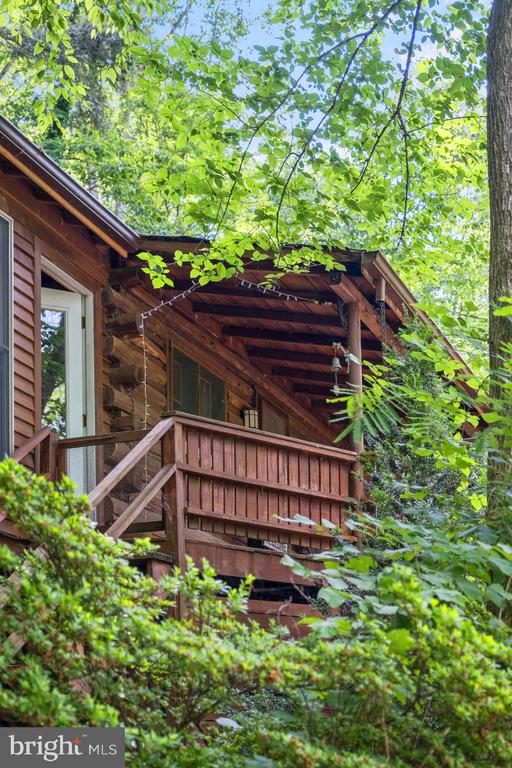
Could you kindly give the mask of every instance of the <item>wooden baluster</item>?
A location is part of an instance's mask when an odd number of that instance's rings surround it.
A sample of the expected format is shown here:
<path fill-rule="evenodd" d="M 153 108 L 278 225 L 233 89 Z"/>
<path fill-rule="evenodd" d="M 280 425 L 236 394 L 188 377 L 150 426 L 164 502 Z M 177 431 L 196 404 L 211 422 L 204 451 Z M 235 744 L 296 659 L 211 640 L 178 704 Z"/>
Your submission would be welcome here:
<path fill-rule="evenodd" d="M 163 491 L 163 505 L 166 540 L 161 550 L 169 552 L 173 555 L 175 564 L 183 573 L 186 565 L 185 548 L 185 539 L 184 510 L 185 505 L 184 482 L 184 476 L 182 471 L 177 469 L 174 475 L 165 485 Z M 182 424 L 176 423 L 173 428 L 162 437 L 162 465 L 175 465 L 183 462 L 184 455 L 183 446 L 184 433 Z M 185 598 L 180 594 L 177 599 L 176 610 L 176 618 L 184 617 L 185 612 Z"/>
<path fill-rule="evenodd" d="M 56 445 L 55 458 L 55 481 L 59 482 L 66 473 L 67 475 L 67 450 L 64 444 L 63 445 L 59 440 Z"/>
<path fill-rule="evenodd" d="M 349 367 L 348 380 L 350 387 L 357 396 L 361 396 L 363 389 L 362 360 L 361 327 L 361 308 L 358 302 L 351 302 L 346 305 L 348 321 L 347 336 L 348 349 L 353 357 L 357 358 L 357 362 L 351 357 Z M 364 486 L 361 479 L 362 469 L 362 463 L 358 462 L 353 465 L 351 476 L 351 496 L 360 502 L 364 497 Z M 352 437 L 352 449 L 360 454 L 364 447 L 362 436 L 359 440 L 355 441 Z M 355 418 L 361 418 L 362 414 L 358 413 Z"/>

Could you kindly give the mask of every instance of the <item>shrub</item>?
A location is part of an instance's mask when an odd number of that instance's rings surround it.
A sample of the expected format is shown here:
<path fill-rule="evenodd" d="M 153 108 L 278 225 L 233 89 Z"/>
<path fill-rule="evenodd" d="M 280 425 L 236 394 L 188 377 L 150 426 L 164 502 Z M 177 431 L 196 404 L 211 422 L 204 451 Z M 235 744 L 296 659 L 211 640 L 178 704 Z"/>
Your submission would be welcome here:
<path fill-rule="evenodd" d="M 313 625 L 315 631 L 299 643 L 238 620 L 246 606 L 250 580 L 234 590 L 223 585 L 205 563 L 200 571 L 189 562 L 186 574 L 175 573 L 159 585 L 130 565 L 128 557 L 149 551 L 149 542 L 118 543 L 97 532 L 87 516 L 87 501 L 77 498 L 68 480 L 57 487 L 8 460 L 0 464 L 0 507 L 42 547 L 47 556 L 17 555 L 4 546 L 0 550 L 4 610 L 0 627 L 0 718 L 5 725 L 123 725 L 127 731 L 127 764 L 139 768 L 366 768 L 415 766 L 457 768 L 511 765 L 512 650 L 506 639 L 481 617 L 479 625 L 453 607 L 426 593 L 411 569 L 400 565 L 372 575 L 368 555 L 358 555 L 368 567 L 358 570 L 361 596 L 350 617 L 334 615 Z M 331 580 L 322 597 L 334 610 L 347 601 L 346 584 L 330 563 Z M 178 588 L 184 591 L 189 613 L 179 622 L 168 613 Z M 14 650 L 19 637 L 25 641 L 18 653 Z"/>

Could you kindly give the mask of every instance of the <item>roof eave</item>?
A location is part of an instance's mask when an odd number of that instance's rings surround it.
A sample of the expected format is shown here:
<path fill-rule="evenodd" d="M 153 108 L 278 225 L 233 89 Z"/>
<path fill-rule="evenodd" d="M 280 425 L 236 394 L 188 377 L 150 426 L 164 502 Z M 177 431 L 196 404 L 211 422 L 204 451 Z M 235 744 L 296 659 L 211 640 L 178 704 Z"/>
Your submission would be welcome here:
<path fill-rule="evenodd" d="M 138 234 L 114 215 L 93 196 L 88 192 L 45 153 L 4 117 L 0 116 L 0 154 L 19 169 L 35 184 L 60 204 L 106 243 L 123 256 L 139 248 L 141 239 Z"/>

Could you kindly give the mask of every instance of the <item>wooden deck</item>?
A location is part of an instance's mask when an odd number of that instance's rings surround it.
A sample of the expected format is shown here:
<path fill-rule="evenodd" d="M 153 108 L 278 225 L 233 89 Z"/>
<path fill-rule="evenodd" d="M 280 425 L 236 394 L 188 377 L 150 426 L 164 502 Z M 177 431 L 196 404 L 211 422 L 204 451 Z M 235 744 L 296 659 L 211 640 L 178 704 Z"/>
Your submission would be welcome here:
<path fill-rule="evenodd" d="M 283 552 L 288 551 L 309 565 L 318 568 L 310 553 L 328 548 L 332 541 L 329 530 L 321 525 L 326 522 L 349 537 L 345 524 L 347 512 L 357 501 L 358 484 L 352 473 L 359 459 L 355 452 L 173 412 L 151 429 L 57 440 L 54 435 L 44 433 L 31 463 L 45 468 L 50 476 L 66 473 L 71 451 L 87 451 L 95 466 L 96 482 L 89 495 L 100 529 L 109 536 L 131 538 L 149 535 L 160 543 L 161 552 L 171 556 L 151 566 L 158 575 L 170 569 L 171 561 L 184 568 L 186 554 L 199 564 L 206 558 L 222 578 L 237 579 L 251 572 L 262 584 L 307 585 L 307 581 L 294 576 L 281 562 Z M 298 606 L 286 612 L 293 615 L 302 609 Z M 258 613 L 265 613 L 258 600 Z"/>
<path fill-rule="evenodd" d="M 170 478 L 163 484 L 159 500 L 152 499 L 149 507 L 142 505 L 137 515 L 122 529 L 116 526 L 116 534 L 123 535 L 138 519 L 137 530 L 142 529 L 146 521 L 148 532 L 160 528 L 167 530 L 180 518 L 183 528 L 242 539 L 261 540 L 304 547 L 319 548 L 326 537 L 326 531 L 293 519 L 298 515 L 320 525 L 324 520 L 343 530 L 347 506 L 353 505 L 351 469 L 357 461 L 357 453 L 178 413 L 174 413 L 152 430 L 144 430 L 60 440 L 57 445 L 58 465 L 65 468 L 65 454 L 71 449 L 93 447 L 97 449 L 97 464 L 114 464 L 105 477 L 100 478 L 98 489 L 108 479 L 108 491 L 98 500 L 96 488 L 91 494 L 92 504 L 116 499 L 114 504 L 103 504 L 98 522 L 105 530 L 124 514 L 133 494 L 142 494 L 146 486 L 166 466 L 170 466 Z M 157 438 L 150 443 L 146 440 L 151 434 Z M 123 450 L 124 445 L 133 446 L 131 451 Z M 124 484 L 117 496 L 116 487 Z"/>

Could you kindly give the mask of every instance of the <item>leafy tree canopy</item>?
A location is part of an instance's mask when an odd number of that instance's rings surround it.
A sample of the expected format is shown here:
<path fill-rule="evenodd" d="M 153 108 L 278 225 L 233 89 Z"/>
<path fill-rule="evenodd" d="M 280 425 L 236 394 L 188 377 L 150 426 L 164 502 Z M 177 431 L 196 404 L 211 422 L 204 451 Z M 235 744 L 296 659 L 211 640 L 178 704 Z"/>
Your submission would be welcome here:
<path fill-rule="evenodd" d="M 466 320 L 470 336 L 483 338 L 488 230 L 485 149 L 484 57 L 488 2 L 441 2 L 437 0 L 311 0 L 305 4 L 284 0 L 273 3 L 262 19 L 270 45 L 252 46 L 247 16 L 231 4 L 125 3 L 115 0 L 100 8 L 92 2 L 50 5 L 39 3 L 6 3 L 2 41 L 4 85 L 1 108 L 133 225 L 149 232 L 180 232 L 208 237 L 216 243 L 207 261 L 202 253 L 188 255 L 195 276 L 219 280 L 239 267 L 242 252 L 270 248 L 279 255 L 285 242 L 381 249 L 390 259 L 429 309 L 440 302 L 450 308 L 438 316 L 443 327 L 453 333 L 453 315 Z M 313 248 L 279 262 L 286 269 L 326 257 Z M 185 26 L 191 13 L 195 24 Z"/>

